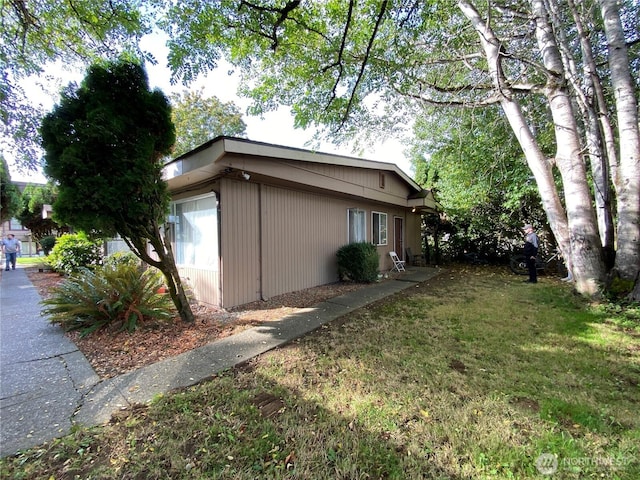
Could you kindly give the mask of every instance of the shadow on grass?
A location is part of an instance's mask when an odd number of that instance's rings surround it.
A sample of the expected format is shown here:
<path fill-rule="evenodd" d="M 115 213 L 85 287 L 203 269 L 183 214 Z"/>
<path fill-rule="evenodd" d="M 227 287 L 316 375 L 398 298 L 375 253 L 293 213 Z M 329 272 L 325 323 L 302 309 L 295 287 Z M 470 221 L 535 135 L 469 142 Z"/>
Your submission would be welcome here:
<path fill-rule="evenodd" d="M 479 274 L 462 272 L 447 279 L 439 277 L 384 301 L 356 311 L 304 337 L 204 383 L 161 398 L 150 407 L 123 411 L 110 426 L 92 436 L 78 432 L 78 440 L 53 442 L 47 452 L 17 459 L 25 469 L 42 465 L 41 472 L 125 478 L 344 478 L 540 478 L 536 462 L 541 454 L 554 454 L 561 478 L 584 478 L 588 476 L 640 477 L 637 463 L 640 433 L 637 415 L 639 367 L 638 352 L 623 334 L 603 328 L 602 318 L 588 313 L 562 284 L 543 281 L 535 286 L 517 284 L 509 277 L 486 269 Z M 58 470 L 46 466 L 46 461 L 59 464 Z"/>

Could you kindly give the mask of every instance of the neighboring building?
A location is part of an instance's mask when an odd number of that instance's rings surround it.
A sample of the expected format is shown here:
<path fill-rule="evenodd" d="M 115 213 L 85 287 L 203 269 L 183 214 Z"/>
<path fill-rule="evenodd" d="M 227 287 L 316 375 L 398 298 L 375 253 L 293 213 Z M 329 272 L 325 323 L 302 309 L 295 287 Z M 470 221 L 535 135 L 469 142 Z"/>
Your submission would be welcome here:
<path fill-rule="evenodd" d="M 392 265 L 388 252 L 395 251 L 402 257 L 407 246 L 415 252 L 421 252 L 421 213 L 436 212 L 437 205 L 431 192 L 424 190 L 394 164 L 366 160 L 279 146 L 230 137 L 218 137 L 166 164 L 165 175 L 173 199 L 171 218 L 174 252 L 179 269 L 198 301 L 226 308 L 281 294 L 338 281 L 336 253 L 341 246 L 354 241 L 367 241 L 378 245 L 381 271 L 389 270 Z"/>
<path fill-rule="evenodd" d="M 22 226 L 20 222 L 17 219 L 13 218 L 2 223 L 1 228 L 1 235 L 3 239 L 9 234 L 13 234 L 21 243 L 21 255 L 28 256 L 37 255 L 37 245 L 33 238 L 30 230 Z M 23 182 L 17 182 L 11 182 L 17 186 L 21 193 L 26 187 L 31 183 Z"/>

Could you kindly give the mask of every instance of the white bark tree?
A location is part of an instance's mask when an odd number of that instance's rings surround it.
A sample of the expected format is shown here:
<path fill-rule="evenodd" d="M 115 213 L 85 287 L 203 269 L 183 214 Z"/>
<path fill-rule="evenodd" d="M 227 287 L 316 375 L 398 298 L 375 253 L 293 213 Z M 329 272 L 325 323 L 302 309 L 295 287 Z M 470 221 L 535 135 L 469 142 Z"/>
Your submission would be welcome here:
<path fill-rule="evenodd" d="M 617 235 L 616 270 L 622 279 L 637 281 L 640 269 L 640 139 L 638 111 L 638 104 L 629 63 L 629 58 L 619 9 L 616 0 L 600 0 L 609 56 L 609 65 L 617 115 L 620 150 L 617 187 L 618 223 Z M 640 289 L 636 288 L 636 295 L 640 294 Z"/>
<path fill-rule="evenodd" d="M 571 259 L 571 267 L 579 291 L 591 295 L 597 294 L 605 280 L 605 273 L 600 240 L 589 190 L 585 165 L 582 156 L 581 139 L 571 96 L 568 89 L 565 70 L 547 10 L 542 0 L 532 0 L 532 8 L 535 24 L 535 33 L 546 79 L 542 91 L 547 100 L 554 124 L 556 140 L 556 151 L 553 162 L 561 173 L 564 190 L 565 209 L 562 208 L 548 161 L 539 149 L 516 101 L 512 85 L 504 71 L 502 64 L 506 54 L 503 43 L 495 34 L 488 18 L 483 18 L 471 2 L 461 1 L 457 4 L 478 33 L 489 67 L 489 71 L 503 109 L 522 147 L 530 167 L 536 179 L 550 226 L 565 257 Z"/>
<path fill-rule="evenodd" d="M 334 140 L 366 131 L 375 136 L 388 127 L 407 121 L 407 114 L 421 115 L 423 103 L 477 107 L 499 102 L 534 174 L 551 229 L 571 268 L 578 291 L 588 295 L 598 294 L 612 275 L 635 281 L 640 270 L 640 181 L 638 117 L 634 75 L 638 75 L 637 49 L 628 49 L 628 42 L 636 41 L 640 6 L 635 1 L 595 0 L 504 0 L 493 2 L 466 0 L 440 2 L 360 0 L 316 2 L 286 1 L 260 2 L 227 0 L 212 6 L 175 4 L 168 13 L 172 64 L 177 75 L 187 79 L 214 66 L 223 54 L 246 75 L 245 93 L 256 100 L 254 111 L 258 113 L 281 104 L 292 105 L 298 126 L 321 125 Z M 533 115 L 527 110 L 533 106 L 544 110 L 554 127 L 555 151 L 546 151 L 540 143 Z M 616 204 L 615 233 L 616 259 L 614 271 L 605 264 L 603 251 L 614 246 L 610 204 Z M 380 109 L 380 98 L 392 108 Z M 204 37 L 217 39 L 214 43 L 201 42 Z"/>

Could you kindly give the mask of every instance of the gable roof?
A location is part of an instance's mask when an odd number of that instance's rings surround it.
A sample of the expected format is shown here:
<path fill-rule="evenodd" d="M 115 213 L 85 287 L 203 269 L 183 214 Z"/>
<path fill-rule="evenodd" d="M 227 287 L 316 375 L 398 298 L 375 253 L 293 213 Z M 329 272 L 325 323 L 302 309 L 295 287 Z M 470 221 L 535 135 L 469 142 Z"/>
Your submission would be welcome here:
<path fill-rule="evenodd" d="M 406 198 L 406 207 L 433 212 L 441 209 L 430 190 L 425 190 L 412 179 L 395 164 L 320 152 L 253 141 L 247 139 L 224 136 L 219 136 L 211 140 L 167 163 L 164 168 L 165 178 L 172 191 L 199 184 L 228 173 L 231 165 L 238 169 L 237 163 L 225 162 L 224 158 L 254 158 L 269 159 L 292 162 L 309 162 L 315 164 L 373 170 L 387 172 L 398 177 L 410 193 Z"/>

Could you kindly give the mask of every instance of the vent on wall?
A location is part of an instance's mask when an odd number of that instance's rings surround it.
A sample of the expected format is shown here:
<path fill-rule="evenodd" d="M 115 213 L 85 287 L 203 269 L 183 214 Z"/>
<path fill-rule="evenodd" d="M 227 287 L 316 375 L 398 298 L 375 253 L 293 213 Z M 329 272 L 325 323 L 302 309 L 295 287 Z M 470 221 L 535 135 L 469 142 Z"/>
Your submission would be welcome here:
<path fill-rule="evenodd" d="M 379 188 L 384 189 L 385 187 L 385 175 L 383 172 L 379 172 Z"/>

